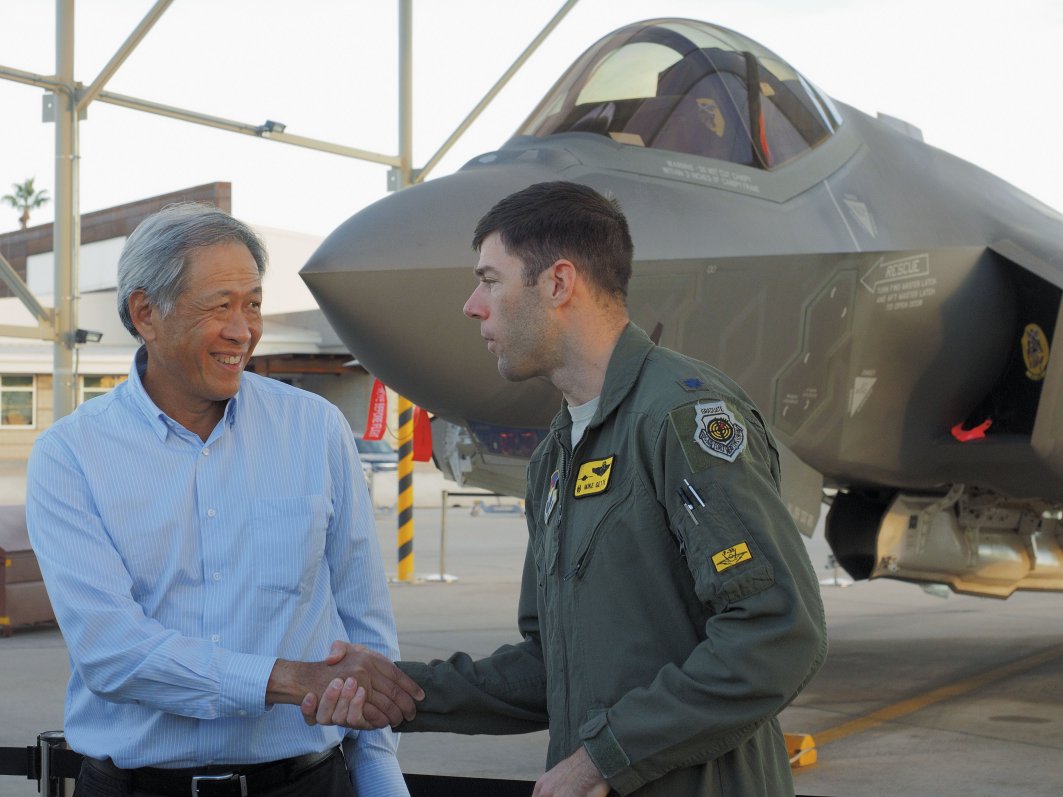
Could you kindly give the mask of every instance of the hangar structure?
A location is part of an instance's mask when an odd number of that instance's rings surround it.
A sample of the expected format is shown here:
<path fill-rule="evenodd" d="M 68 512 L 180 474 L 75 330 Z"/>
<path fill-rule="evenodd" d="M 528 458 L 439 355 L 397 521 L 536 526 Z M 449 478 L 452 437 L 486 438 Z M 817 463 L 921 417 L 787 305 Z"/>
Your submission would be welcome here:
<path fill-rule="evenodd" d="M 323 396 L 339 407 L 355 430 L 366 416 L 370 377 L 332 330 L 300 278 L 297 271 L 321 242 L 318 236 L 252 225 L 265 243 L 271 261 L 263 282 L 269 310 L 264 317 L 264 333 L 247 370 L 276 377 Z M 100 336 L 99 341 L 76 346 L 75 404 L 111 389 L 126 377 L 138 344 L 119 322 L 116 303 L 117 261 L 126 238 L 145 217 L 171 203 L 181 201 L 206 202 L 230 213 L 232 185 L 217 181 L 85 214 L 81 217 L 78 285 L 79 319 L 85 338 Z M 50 344 L 44 341 L 0 336 L 0 462 L 24 466 L 35 438 L 56 419 Z M 0 235 L 0 252 L 34 296 L 44 304 L 52 303 L 53 224 L 45 224 Z M 0 317 L 29 329 L 33 317 L 0 284 Z M 15 484 L 0 489 L 0 502 L 22 503 Z"/>
<path fill-rule="evenodd" d="M 0 253 L 0 280 L 31 314 L 34 325 L 0 324 L 0 337 L 28 338 L 54 342 L 52 371 L 55 419 L 70 413 L 77 404 L 79 385 L 76 350 L 92 336 L 79 327 L 79 260 L 82 233 L 78 191 L 79 123 L 93 102 L 102 102 L 205 126 L 389 166 L 388 185 L 392 191 L 421 182 L 520 67 L 579 0 L 568 0 L 422 168 L 414 169 L 412 155 L 412 0 L 398 0 L 399 35 L 399 138 L 397 155 L 384 154 L 286 132 L 286 125 L 272 120 L 257 124 L 226 119 L 105 90 L 108 83 L 174 1 L 158 0 L 88 86 L 74 76 L 75 0 L 56 0 L 56 67 L 54 76 L 39 74 L 0 64 L 0 78 L 46 89 L 44 101 L 45 119 L 55 124 L 56 175 L 54 188 L 55 210 L 52 249 L 54 253 L 53 307 L 44 307 L 27 284 L 25 272 L 21 273 Z"/>

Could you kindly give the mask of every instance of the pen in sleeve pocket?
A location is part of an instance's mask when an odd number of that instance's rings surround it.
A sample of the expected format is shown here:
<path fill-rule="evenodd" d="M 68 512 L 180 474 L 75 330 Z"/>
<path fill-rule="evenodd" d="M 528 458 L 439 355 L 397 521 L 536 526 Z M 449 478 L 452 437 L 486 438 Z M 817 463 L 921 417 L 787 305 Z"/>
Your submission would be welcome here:
<path fill-rule="evenodd" d="M 679 496 L 684 507 L 691 518 L 695 525 L 700 525 L 698 520 L 694 513 L 692 504 L 689 501 L 682 489 L 677 488 L 675 493 Z"/>
<path fill-rule="evenodd" d="M 697 502 L 703 509 L 706 505 L 698 493 L 688 480 L 684 478 L 684 483 L 690 494 Z"/>

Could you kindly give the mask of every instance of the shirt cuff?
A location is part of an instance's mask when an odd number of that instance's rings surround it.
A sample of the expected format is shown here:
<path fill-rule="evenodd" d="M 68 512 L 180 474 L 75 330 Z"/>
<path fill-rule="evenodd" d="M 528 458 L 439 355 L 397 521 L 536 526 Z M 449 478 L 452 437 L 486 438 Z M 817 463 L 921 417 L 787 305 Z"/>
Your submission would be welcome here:
<path fill-rule="evenodd" d="M 219 712 L 220 716 L 257 716 L 264 713 L 270 708 L 266 703 L 266 690 L 269 678 L 277 659 L 272 657 L 234 652 L 218 647 L 220 658 L 220 699 Z"/>
<path fill-rule="evenodd" d="M 587 752 L 592 761 L 613 789 L 622 794 L 629 794 L 644 785 L 645 781 L 631 766 L 631 762 L 611 730 L 606 710 L 598 710 L 580 727 L 580 737 Z"/>
<path fill-rule="evenodd" d="M 355 793 L 359 795 L 370 795 L 382 797 L 409 797 L 409 793 L 394 751 L 396 738 L 379 738 L 383 733 L 392 734 L 388 728 L 376 731 L 363 731 L 349 735 L 344 739 L 342 747 L 347 763 Z"/>

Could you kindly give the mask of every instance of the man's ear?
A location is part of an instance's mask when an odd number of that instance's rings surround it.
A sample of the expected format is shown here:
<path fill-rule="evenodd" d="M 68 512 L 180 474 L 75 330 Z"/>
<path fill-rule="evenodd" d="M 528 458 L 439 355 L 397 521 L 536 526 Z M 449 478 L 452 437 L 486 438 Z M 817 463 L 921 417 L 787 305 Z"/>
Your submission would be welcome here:
<path fill-rule="evenodd" d="M 547 269 L 544 275 L 550 303 L 555 307 L 559 307 L 571 301 L 574 293 L 578 274 L 574 265 L 566 259 L 559 259 Z"/>
<path fill-rule="evenodd" d="M 131 293 L 128 299 L 128 309 L 130 317 L 141 338 L 145 341 L 154 340 L 157 335 L 157 331 L 154 323 L 157 317 L 156 310 L 143 290 L 136 290 Z"/>

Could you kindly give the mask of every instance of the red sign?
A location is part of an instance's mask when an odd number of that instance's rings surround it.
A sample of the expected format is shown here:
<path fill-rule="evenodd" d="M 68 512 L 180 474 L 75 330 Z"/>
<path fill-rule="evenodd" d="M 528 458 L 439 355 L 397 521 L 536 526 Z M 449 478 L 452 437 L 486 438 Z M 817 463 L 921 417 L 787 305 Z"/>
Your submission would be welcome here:
<path fill-rule="evenodd" d="M 386 430 L 387 420 L 387 397 L 385 384 L 374 378 L 370 399 L 366 426 L 363 436 L 364 440 L 381 440 Z"/>
<path fill-rule="evenodd" d="M 432 437 L 430 425 L 431 421 L 428 412 L 422 408 L 415 406 L 413 421 L 413 461 L 426 462 L 432 460 Z"/>

